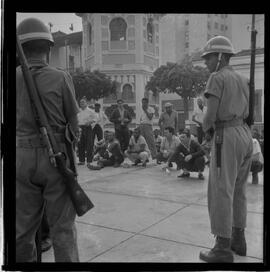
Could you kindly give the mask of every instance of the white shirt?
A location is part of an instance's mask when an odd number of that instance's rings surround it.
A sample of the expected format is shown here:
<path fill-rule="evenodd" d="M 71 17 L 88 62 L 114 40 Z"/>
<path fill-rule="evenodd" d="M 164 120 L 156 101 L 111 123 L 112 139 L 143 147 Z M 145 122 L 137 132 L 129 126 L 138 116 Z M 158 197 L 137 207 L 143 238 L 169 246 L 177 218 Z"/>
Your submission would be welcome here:
<path fill-rule="evenodd" d="M 201 124 L 203 123 L 203 119 L 206 113 L 207 109 L 207 108 L 208 107 L 204 106 L 202 111 L 199 107 L 197 108 L 196 109 L 194 112 L 195 117 L 194 117 L 196 121 L 200 122 Z M 197 124 L 196 122 L 196 126 L 200 126 Z"/>
<path fill-rule="evenodd" d="M 260 145 L 257 139 L 253 138 L 252 141 L 253 139 L 253 155 L 260 153 L 259 154 L 259 160 L 262 164 L 264 161 L 264 159 L 262 154 Z"/>
<path fill-rule="evenodd" d="M 143 124 L 151 124 L 152 126 L 154 117 L 150 120 L 144 111 L 143 111 L 141 116 L 140 119 L 140 123 Z M 149 113 L 153 113 L 153 114 L 155 113 L 155 109 L 152 107 L 148 106 L 147 111 Z"/>
<path fill-rule="evenodd" d="M 78 119 L 78 124 L 81 125 L 87 125 L 91 124 L 91 125 L 97 121 L 97 116 L 96 112 L 88 107 L 86 107 L 83 111 L 82 108 L 78 114 L 77 113 Z"/>

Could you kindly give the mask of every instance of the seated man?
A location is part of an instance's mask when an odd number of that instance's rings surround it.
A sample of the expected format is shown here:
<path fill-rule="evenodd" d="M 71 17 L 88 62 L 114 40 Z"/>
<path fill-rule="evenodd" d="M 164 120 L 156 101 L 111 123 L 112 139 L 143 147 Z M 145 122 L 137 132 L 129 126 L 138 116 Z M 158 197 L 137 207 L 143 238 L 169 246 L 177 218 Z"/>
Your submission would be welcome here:
<path fill-rule="evenodd" d="M 123 154 L 122 154 L 119 142 L 115 137 L 115 136 L 114 132 L 106 131 L 104 133 L 104 140 L 99 141 L 96 146 L 94 153 L 94 160 L 97 160 L 97 166 L 96 166 L 89 164 L 87 165 L 90 170 L 100 170 L 100 169 L 105 167 L 106 166 L 110 166 L 119 167 L 120 165 L 124 160 Z"/>
<path fill-rule="evenodd" d="M 137 165 L 142 162 L 142 166 L 144 166 L 145 167 L 147 162 L 149 161 L 150 155 L 150 151 L 146 142 L 145 138 L 141 135 L 140 128 L 138 127 L 134 129 L 133 134 L 130 139 L 128 148 L 127 149 L 125 152 L 125 154 L 133 163 L 134 161 L 134 165 Z"/>
<path fill-rule="evenodd" d="M 189 129 L 184 129 L 183 133 L 180 136 L 180 143 L 177 147 L 174 153 L 169 157 L 167 162 L 169 167 L 169 163 L 173 161 L 176 161 L 178 168 L 179 169 L 183 169 L 183 173 L 177 177 L 187 177 L 191 176 L 189 172 L 198 172 L 198 178 L 203 180 L 204 178 L 203 173 L 205 165 L 204 154 L 205 154 L 199 143 L 191 139 L 191 137 Z"/>
<path fill-rule="evenodd" d="M 163 137 L 160 135 L 160 131 L 159 129 L 155 129 L 153 132 L 154 134 L 154 138 L 157 151 L 158 152 L 160 152 L 160 148 Z"/>
<path fill-rule="evenodd" d="M 160 148 L 160 152 L 157 155 L 157 164 L 160 164 L 160 162 L 167 162 L 168 158 L 175 152 L 176 148 L 180 143 L 180 141 L 178 137 L 174 135 L 175 131 L 174 132 L 174 128 L 170 127 L 166 127 L 164 130 L 164 136 L 162 140 Z M 168 165 L 168 167 L 172 167 L 172 162 L 177 162 L 173 160 L 172 159 Z"/>
<path fill-rule="evenodd" d="M 260 145 L 257 139 L 255 138 L 253 138 L 253 150 L 252 163 L 250 171 L 252 172 L 252 184 L 258 184 L 259 182 L 258 173 L 262 171 L 263 167 L 263 163 L 264 161 Z"/>

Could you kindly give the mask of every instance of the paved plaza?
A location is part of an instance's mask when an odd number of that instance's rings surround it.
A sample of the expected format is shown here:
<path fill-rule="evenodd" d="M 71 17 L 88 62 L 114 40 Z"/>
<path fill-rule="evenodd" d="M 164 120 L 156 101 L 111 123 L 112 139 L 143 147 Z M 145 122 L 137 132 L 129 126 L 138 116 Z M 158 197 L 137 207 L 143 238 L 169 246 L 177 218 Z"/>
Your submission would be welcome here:
<path fill-rule="evenodd" d="M 162 165 L 157 165 L 151 161 L 146 168 L 139 166 L 113 168 L 108 167 L 98 171 L 91 171 L 85 166 L 78 166 L 79 178 L 80 183 L 95 205 L 93 209 L 83 216 L 76 219 L 78 234 L 78 243 L 81 262 L 166 262 L 170 263 L 181 262 L 193 263 L 202 262 L 199 258 L 199 251 L 212 248 L 215 239 L 210 233 L 210 226 L 207 207 L 207 199 L 208 167 L 204 172 L 205 180 L 199 180 L 196 173 L 191 173 L 191 178 L 187 179 L 176 178 L 179 172 L 173 169 L 169 175 L 162 170 Z M 259 185 L 252 185 L 250 175 L 247 188 L 248 210 L 246 236 L 248 248 L 246 257 L 235 255 L 235 262 L 252 263 L 258 263 L 263 262 L 263 177 L 261 172 Z M 42 254 L 43 262 L 54 262 L 53 249 Z"/>

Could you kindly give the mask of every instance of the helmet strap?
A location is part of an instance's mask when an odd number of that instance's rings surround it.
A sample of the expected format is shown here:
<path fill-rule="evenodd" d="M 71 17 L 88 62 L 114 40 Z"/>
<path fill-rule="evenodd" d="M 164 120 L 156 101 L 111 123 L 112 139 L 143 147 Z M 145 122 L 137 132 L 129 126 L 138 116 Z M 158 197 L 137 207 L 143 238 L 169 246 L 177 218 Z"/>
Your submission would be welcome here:
<path fill-rule="evenodd" d="M 218 56 L 218 60 L 215 71 L 216 73 L 218 70 L 220 65 L 222 54 L 223 53 L 219 53 Z"/>

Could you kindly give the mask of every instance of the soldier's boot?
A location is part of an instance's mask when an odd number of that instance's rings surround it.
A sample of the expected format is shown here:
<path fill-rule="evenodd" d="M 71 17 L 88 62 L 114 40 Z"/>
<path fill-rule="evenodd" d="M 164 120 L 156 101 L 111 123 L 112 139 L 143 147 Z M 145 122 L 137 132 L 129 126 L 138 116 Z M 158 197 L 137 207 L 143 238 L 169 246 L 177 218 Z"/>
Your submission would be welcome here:
<path fill-rule="evenodd" d="M 211 263 L 231 263 L 234 261 L 233 256 L 233 254 L 230 248 L 230 238 L 225 238 L 217 236 L 215 246 L 209 251 L 204 251 L 200 252 L 200 259 L 206 262 Z"/>
<path fill-rule="evenodd" d="M 244 229 L 238 228 L 233 227 L 232 231 L 231 248 L 235 253 L 241 256 L 246 256 L 247 248 L 244 231 Z"/>
<path fill-rule="evenodd" d="M 252 175 L 252 184 L 258 184 L 259 181 L 258 174 L 257 172 L 253 172 Z"/>

